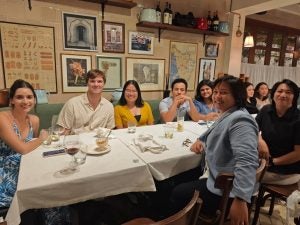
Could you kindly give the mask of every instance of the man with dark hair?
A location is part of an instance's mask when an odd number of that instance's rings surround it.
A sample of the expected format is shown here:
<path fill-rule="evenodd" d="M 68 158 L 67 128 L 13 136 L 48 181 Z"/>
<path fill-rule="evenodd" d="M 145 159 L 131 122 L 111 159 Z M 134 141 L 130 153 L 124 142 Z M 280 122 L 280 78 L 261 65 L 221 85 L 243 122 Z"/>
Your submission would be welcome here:
<path fill-rule="evenodd" d="M 76 131 L 76 129 L 92 130 L 99 127 L 103 127 L 111 129 L 115 127 L 114 116 L 114 111 L 113 106 L 108 100 L 101 96 L 104 86 L 106 82 L 106 78 L 103 72 L 96 69 L 88 71 L 86 80 L 88 89 L 86 93 L 79 96 L 74 97 L 68 100 L 65 104 L 59 115 L 57 124 L 65 128 L 65 134 Z"/>
<path fill-rule="evenodd" d="M 159 107 L 161 120 L 164 122 L 170 122 L 176 120 L 177 115 L 178 116 L 183 117 L 191 116 L 190 117 L 193 121 L 197 121 L 201 119 L 203 115 L 199 114 L 193 102 L 192 98 L 186 95 L 188 85 L 186 80 L 182 78 L 178 78 L 173 81 L 171 85 L 172 91 L 172 96 L 170 97 L 165 98 L 160 102 Z"/>

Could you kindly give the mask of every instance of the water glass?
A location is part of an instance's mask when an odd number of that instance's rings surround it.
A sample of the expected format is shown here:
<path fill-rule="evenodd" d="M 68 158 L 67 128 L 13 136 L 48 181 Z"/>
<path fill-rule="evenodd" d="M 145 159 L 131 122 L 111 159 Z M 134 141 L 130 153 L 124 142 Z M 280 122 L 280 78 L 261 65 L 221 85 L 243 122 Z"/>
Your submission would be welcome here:
<path fill-rule="evenodd" d="M 174 128 L 172 124 L 166 124 L 162 127 L 164 127 L 164 137 L 168 139 L 172 139 L 173 138 Z"/>
<path fill-rule="evenodd" d="M 87 150 L 87 145 L 86 145 L 82 143 L 80 146 L 80 150 L 74 155 L 74 160 L 77 165 L 80 165 L 85 163 L 86 162 Z"/>
<path fill-rule="evenodd" d="M 183 132 L 184 130 L 184 116 L 177 116 L 177 131 L 179 132 Z"/>
<path fill-rule="evenodd" d="M 128 121 L 128 133 L 135 133 L 136 131 L 136 122 L 134 121 Z"/>
<path fill-rule="evenodd" d="M 98 147 L 97 149 L 101 151 L 104 150 L 106 150 L 108 146 L 108 137 L 99 137 L 96 139 L 96 143 Z"/>
<path fill-rule="evenodd" d="M 50 145 L 51 145 L 52 141 L 52 127 L 51 127 L 47 129 L 48 133 L 48 135 L 47 139 L 43 141 L 43 145 L 47 145 L 45 146 Z"/>

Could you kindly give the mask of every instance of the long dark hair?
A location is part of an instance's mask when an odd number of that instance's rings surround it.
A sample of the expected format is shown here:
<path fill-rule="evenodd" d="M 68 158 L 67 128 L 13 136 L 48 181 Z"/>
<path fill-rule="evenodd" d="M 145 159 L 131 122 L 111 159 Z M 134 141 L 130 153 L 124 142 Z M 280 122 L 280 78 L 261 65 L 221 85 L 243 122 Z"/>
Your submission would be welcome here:
<path fill-rule="evenodd" d="M 17 80 L 16 79 L 10 88 L 9 93 L 9 99 L 12 100 L 15 95 L 15 94 L 17 90 L 17 89 L 22 88 L 29 88 L 32 92 L 36 102 L 35 107 L 36 108 L 37 101 L 37 97 L 35 92 L 34 89 L 30 83 L 24 80 L 20 79 Z M 15 105 L 11 105 L 12 109 L 14 106 Z"/>
<path fill-rule="evenodd" d="M 207 86 L 209 86 L 212 90 L 213 88 L 213 82 L 207 79 L 202 80 L 200 83 L 199 82 L 196 89 L 195 98 L 198 101 L 204 102 L 204 100 L 202 96 L 201 95 L 200 90 L 202 87 L 206 85 Z M 210 98 L 211 99 L 212 99 L 211 95 Z"/>
<path fill-rule="evenodd" d="M 299 95 L 299 89 L 297 85 L 297 84 L 292 81 L 288 79 L 284 79 L 281 81 L 279 81 L 274 84 L 271 90 L 271 93 L 272 105 L 275 106 L 275 101 L 273 99 L 275 93 L 280 84 L 286 84 L 291 90 L 293 94 L 294 95 L 292 104 L 292 108 L 297 108 L 297 102 Z"/>
<path fill-rule="evenodd" d="M 228 84 L 229 87 L 232 95 L 235 100 L 235 105 L 239 108 L 245 107 L 246 99 L 247 96 L 245 87 L 243 81 L 242 81 L 238 78 L 231 75 L 226 75 L 215 80 L 214 83 L 214 87 L 222 83 L 224 83 Z"/>
<path fill-rule="evenodd" d="M 127 86 L 131 84 L 134 85 L 137 91 L 138 95 L 137 99 L 135 103 L 136 106 L 138 107 L 142 107 L 144 106 L 144 102 L 142 98 L 140 88 L 137 82 L 138 81 L 133 80 L 130 80 L 126 81 L 126 82 L 123 87 L 121 98 L 119 100 L 118 104 L 121 105 L 126 105 L 127 103 L 126 99 L 125 98 L 125 93 Z"/>
<path fill-rule="evenodd" d="M 254 92 L 254 97 L 259 99 L 263 101 L 267 99 L 269 96 L 269 91 L 267 96 L 260 96 L 259 91 L 260 86 L 265 85 L 268 87 L 267 83 L 263 82 L 258 83 L 255 87 Z"/>

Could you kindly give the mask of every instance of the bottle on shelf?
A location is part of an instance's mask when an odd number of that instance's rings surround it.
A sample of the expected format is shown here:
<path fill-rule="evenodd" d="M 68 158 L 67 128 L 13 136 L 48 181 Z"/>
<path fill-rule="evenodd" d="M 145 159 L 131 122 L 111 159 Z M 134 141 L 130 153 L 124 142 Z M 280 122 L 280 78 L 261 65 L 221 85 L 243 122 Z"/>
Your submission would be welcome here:
<path fill-rule="evenodd" d="M 163 23 L 165 24 L 169 24 L 169 15 L 168 2 L 166 2 L 165 7 L 163 14 Z"/>
<path fill-rule="evenodd" d="M 160 5 L 160 1 L 157 1 L 156 14 L 156 22 L 161 23 L 162 22 L 161 13 Z"/>
<path fill-rule="evenodd" d="M 212 30 L 212 22 L 211 11 L 208 11 L 207 22 L 207 24 L 208 30 Z"/>
<path fill-rule="evenodd" d="M 171 9 L 171 3 L 169 3 L 169 9 L 168 7 L 169 13 L 169 23 L 171 26 L 172 22 L 173 16 L 173 11 Z"/>
<path fill-rule="evenodd" d="M 217 10 L 214 14 L 213 21 L 213 31 L 218 31 L 219 23 L 218 11 Z"/>

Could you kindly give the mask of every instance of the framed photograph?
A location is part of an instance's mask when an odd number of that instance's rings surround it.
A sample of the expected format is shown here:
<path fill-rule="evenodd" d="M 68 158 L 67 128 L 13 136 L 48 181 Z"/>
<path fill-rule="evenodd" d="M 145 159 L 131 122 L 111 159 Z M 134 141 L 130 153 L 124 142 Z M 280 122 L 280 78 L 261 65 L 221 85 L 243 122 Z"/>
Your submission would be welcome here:
<path fill-rule="evenodd" d="M 97 30 L 96 17 L 92 16 L 84 15 L 80 15 L 67 13 L 63 13 L 63 25 L 64 45 L 64 49 L 69 50 L 76 50 L 93 51 L 97 51 Z"/>
<path fill-rule="evenodd" d="M 205 46 L 205 56 L 208 57 L 216 57 L 218 56 L 218 52 L 219 44 L 211 43 L 206 43 Z"/>
<path fill-rule="evenodd" d="M 214 80 L 215 70 L 216 64 L 216 60 L 214 59 L 200 58 L 199 67 L 199 74 L 198 83 L 204 79 L 208 79 L 212 81 Z"/>
<path fill-rule="evenodd" d="M 133 31 L 129 31 L 129 36 L 128 34 L 129 39 L 128 41 L 129 45 L 128 52 L 134 54 L 140 54 L 153 55 L 154 53 L 154 35 L 150 33 L 137 32 Z"/>
<path fill-rule="evenodd" d="M 126 80 L 135 80 L 138 82 L 140 87 L 142 91 L 162 91 L 164 86 L 164 78 L 165 70 L 164 66 L 165 64 L 165 60 L 163 59 L 157 59 L 135 58 L 126 58 Z"/>
<path fill-rule="evenodd" d="M 169 84 L 170 84 L 177 78 L 183 78 L 187 81 L 188 85 L 188 90 L 194 90 L 195 86 L 195 82 L 197 66 L 197 43 L 190 43 L 171 41 L 170 44 L 170 55 L 169 64 L 170 62 L 169 69 L 170 73 L 169 78 Z"/>
<path fill-rule="evenodd" d="M 102 51 L 104 52 L 123 53 L 125 52 L 125 24 L 121 23 L 116 23 L 112 22 L 102 21 Z"/>
<path fill-rule="evenodd" d="M 4 78 L 4 84 L 5 88 L 10 88 L 13 83 L 16 79 L 23 79 L 29 82 L 36 89 L 44 89 L 48 92 L 57 93 L 56 63 L 54 37 L 54 27 L 32 25 L 4 22 L 0 22 L 0 26 L 1 48 Z"/>
<path fill-rule="evenodd" d="M 86 76 L 87 72 L 91 69 L 91 56 L 83 55 L 61 54 L 62 77 L 63 86 L 63 92 L 86 92 L 87 88 L 86 85 Z"/>
<path fill-rule="evenodd" d="M 105 73 L 106 77 L 106 83 L 104 87 L 105 90 L 113 90 L 122 86 L 122 58 L 118 57 L 97 56 L 96 56 L 96 60 L 97 68 Z"/>

